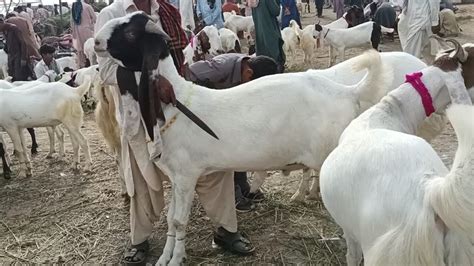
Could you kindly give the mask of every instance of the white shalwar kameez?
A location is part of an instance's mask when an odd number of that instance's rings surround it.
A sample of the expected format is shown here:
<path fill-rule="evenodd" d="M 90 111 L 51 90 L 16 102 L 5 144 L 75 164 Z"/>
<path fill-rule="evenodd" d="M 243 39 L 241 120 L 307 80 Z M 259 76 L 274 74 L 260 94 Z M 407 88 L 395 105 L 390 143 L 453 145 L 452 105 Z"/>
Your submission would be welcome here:
<path fill-rule="evenodd" d="M 404 6 L 402 13 L 400 15 L 400 20 L 398 25 L 398 29 L 402 50 L 421 59 L 423 50 L 430 42 L 429 38 L 432 34 L 431 27 L 439 25 L 439 18 L 440 0 L 405 0 L 409 3 Z M 431 47 L 430 55 L 434 55 L 437 51 L 436 47 Z M 426 58 L 428 54 L 424 54 Z"/>

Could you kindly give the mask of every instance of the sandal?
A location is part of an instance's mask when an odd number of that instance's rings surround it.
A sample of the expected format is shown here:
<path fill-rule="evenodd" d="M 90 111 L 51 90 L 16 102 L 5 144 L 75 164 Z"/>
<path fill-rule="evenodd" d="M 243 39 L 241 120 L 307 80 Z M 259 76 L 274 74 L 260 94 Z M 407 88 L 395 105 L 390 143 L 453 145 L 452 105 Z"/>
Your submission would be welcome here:
<path fill-rule="evenodd" d="M 146 241 L 140 244 L 136 245 L 132 245 L 124 254 L 123 259 L 122 259 L 125 265 L 146 265 L 146 259 L 148 254 L 149 248 L 149 244 L 147 240 Z"/>
<path fill-rule="evenodd" d="M 253 253 L 255 249 L 249 240 L 245 236 L 238 232 L 234 233 L 229 232 L 221 227 L 214 233 L 214 243 L 224 249 L 237 254 L 242 255 L 249 255 Z"/>

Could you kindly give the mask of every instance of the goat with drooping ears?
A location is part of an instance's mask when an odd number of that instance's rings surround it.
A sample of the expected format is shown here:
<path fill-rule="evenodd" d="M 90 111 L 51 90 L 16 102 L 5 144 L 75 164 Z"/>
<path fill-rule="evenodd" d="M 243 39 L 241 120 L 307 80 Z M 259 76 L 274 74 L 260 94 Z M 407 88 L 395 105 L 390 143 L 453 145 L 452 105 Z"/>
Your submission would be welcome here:
<path fill-rule="evenodd" d="M 347 265 L 359 265 L 363 255 L 365 265 L 472 265 L 474 261 L 472 246 L 474 239 L 473 231 L 474 213 L 474 179 L 472 106 L 455 106 L 448 113 L 460 143 L 450 172 L 431 146 L 424 140 L 414 135 L 420 124 L 434 111 L 444 111 L 449 104 L 472 105 L 467 89 L 474 86 L 472 75 L 474 71 L 474 47 L 471 43 L 463 46 L 453 39 L 456 48 L 442 54 L 435 60 L 434 65 L 407 76 L 407 81 L 349 124 L 340 138 L 338 147 L 328 156 L 320 171 L 321 196 L 328 211 L 343 230 L 347 245 Z"/>
<path fill-rule="evenodd" d="M 162 76 L 171 82 L 175 90 L 176 98 L 183 102 L 219 136 L 219 140 L 214 139 L 183 115 L 172 105 L 162 105 L 165 123 L 157 118 L 152 120 L 145 119 L 147 113 L 142 113 L 148 136 L 161 144 L 161 150 L 154 146 L 155 154 L 150 157 L 159 168 L 170 178 L 172 185 L 171 203 L 168 212 L 168 235 L 166 243 L 158 263 L 176 265 L 182 263 L 186 255 L 185 250 L 186 226 L 188 222 L 196 184 L 200 177 L 216 173 L 279 169 L 295 163 L 318 169 L 327 155 L 337 143 L 336 131 L 341 132 L 349 122 L 361 112 L 360 101 L 376 103 L 385 93 L 386 83 L 391 81 L 390 71 L 380 63 L 380 55 L 372 50 L 357 62 L 358 69 L 369 69 L 368 75 L 357 84 L 352 86 L 340 85 L 324 77 L 302 73 L 290 73 L 265 77 L 225 90 L 213 90 L 193 84 L 183 79 L 175 69 L 166 44 L 166 37 L 152 21 L 143 21 L 146 15 L 138 12 L 108 22 L 95 37 L 96 45 L 95 49 L 99 56 L 108 56 L 127 69 L 140 70 L 144 65 L 149 67 L 141 78 L 146 84 L 146 79 Z M 140 99 L 139 95 L 146 92 L 146 85 L 134 98 L 144 112 L 146 104 L 150 104 L 150 99 Z M 152 51 L 141 47 L 148 41 Z M 321 128 L 323 118 L 327 127 Z M 295 84 L 300 84 L 297 91 L 293 88 Z M 127 34 L 133 28 L 133 34 Z M 129 38 L 121 42 L 116 40 Z"/>

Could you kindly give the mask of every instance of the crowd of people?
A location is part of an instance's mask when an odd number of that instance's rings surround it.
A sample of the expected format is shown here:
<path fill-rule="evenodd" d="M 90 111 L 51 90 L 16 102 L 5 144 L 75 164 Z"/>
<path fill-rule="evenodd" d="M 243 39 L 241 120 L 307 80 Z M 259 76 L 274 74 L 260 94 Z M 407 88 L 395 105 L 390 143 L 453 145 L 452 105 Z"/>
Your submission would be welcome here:
<path fill-rule="evenodd" d="M 245 4 L 227 0 L 195 0 L 195 11 L 198 21 L 204 25 L 212 25 L 218 28 L 224 27 L 223 12 L 235 12 L 241 15 L 252 15 L 255 26 L 255 37 L 256 51 L 255 56 L 239 54 L 224 54 L 207 61 L 200 61 L 185 67 L 183 51 L 189 41 L 182 27 L 179 10 L 179 1 L 155 0 L 117 0 L 103 9 L 97 16 L 89 3 L 85 0 L 76 0 L 70 9 L 66 6 L 61 6 L 63 14 L 70 13 L 73 44 L 77 54 L 79 68 L 85 67 L 88 63 L 84 54 L 84 43 L 108 21 L 138 10 L 146 12 L 170 37 L 169 45 L 175 65 L 179 73 L 189 80 L 213 89 L 226 89 L 263 76 L 284 72 L 286 59 L 283 49 L 282 28 L 288 27 L 291 20 L 295 20 L 302 27 L 296 0 L 248 0 Z M 131 196 L 130 210 L 131 246 L 124 254 L 124 262 L 129 263 L 140 263 L 146 260 L 149 245 L 147 240 L 153 229 L 153 222 L 157 220 L 164 205 L 161 181 L 166 179 L 158 169 L 151 164 L 144 137 L 145 131 L 140 124 L 135 136 L 122 136 L 122 142 L 127 144 L 123 164 L 131 171 L 126 171 L 126 176 L 134 185 L 134 192 Z M 38 21 L 44 21 L 57 12 L 52 13 L 40 4 L 34 11 L 29 3 L 27 6 L 19 6 L 0 20 L 0 30 L 4 33 L 6 42 L 5 50 L 8 55 L 8 71 L 14 82 L 38 78 L 49 70 L 54 70 L 58 75 L 64 71 L 54 60 L 55 48 L 46 44 L 41 46 L 33 29 L 33 24 Z M 214 242 L 228 250 L 245 255 L 253 252 L 254 248 L 248 239 L 238 231 L 235 211 L 251 211 L 254 207 L 254 203 L 264 199 L 263 192 L 250 193 L 246 172 L 236 172 L 232 183 L 227 180 L 219 181 L 203 178 L 199 182 L 197 192 L 205 210 L 218 226 L 214 235 Z M 375 21 L 386 27 L 395 28 L 397 24 L 402 50 L 418 57 L 422 57 L 422 51 L 429 42 L 428 38 L 433 32 L 448 36 L 459 33 L 459 28 L 454 26 L 452 11 L 447 8 L 440 12 L 439 0 L 408 0 L 406 6 L 397 6 L 402 10 L 398 24 L 395 2 L 375 1 L 371 12 Z M 113 60 L 99 57 L 99 76 L 108 85 L 117 86 L 117 71 L 124 71 Z M 318 18 L 322 16 L 324 6 L 333 8 L 337 18 L 343 17 L 345 7 L 356 4 L 362 6 L 362 1 L 353 1 L 335 0 L 331 1 L 315 0 L 315 4 Z M 154 84 L 161 89 L 161 100 L 166 104 L 175 102 L 173 89 L 170 83 L 161 76 Z M 135 124 L 124 114 L 131 108 L 133 112 L 140 113 L 138 106 L 127 104 L 128 99 L 124 97 L 117 107 L 125 121 L 120 121 L 125 124 Z"/>

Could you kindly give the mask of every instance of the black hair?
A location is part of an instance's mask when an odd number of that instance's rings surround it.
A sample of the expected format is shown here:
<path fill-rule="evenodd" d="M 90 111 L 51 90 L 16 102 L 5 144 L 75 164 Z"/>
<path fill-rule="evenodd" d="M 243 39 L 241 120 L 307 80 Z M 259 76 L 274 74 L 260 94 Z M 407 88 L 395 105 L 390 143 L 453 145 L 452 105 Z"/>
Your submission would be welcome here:
<path fill-rule="evenodd" d="M 261 56 L 251 57 L 247 62 L 248 65 L 253 71 L 252 79 L 256 79 L 267 75 L 272 75 L 277 73 L 278 72 L 278 68 L 277 64 L 275 60 L 267 56 L 259 55 Z"/>
<path fill-rule="evenodd" d="M 51 54 L 55 53 L 56 50 L 55 49 L 53 46 L 46 44 L 45 44 L 40 47 L 39 51 L 41 55 L 46 54 Z"/>
<path fill-rule="evenodd" d="M 31 8 L 31 3 L 27 3 L 26 6 Z"/>
<path fill-rule="evenodd" d="M 44 5 L 40 4 L 39 3 L 38 8 L 43 8 L 43 6 Z"/>
<path fill-rule="evenodd" d="M 7 19 L 12 17 L 16 17 L 17 16 L 13 13 L 8 13 L 5 18 Z"/>

